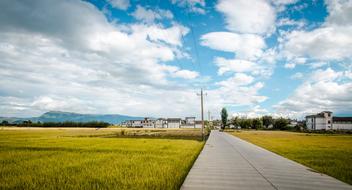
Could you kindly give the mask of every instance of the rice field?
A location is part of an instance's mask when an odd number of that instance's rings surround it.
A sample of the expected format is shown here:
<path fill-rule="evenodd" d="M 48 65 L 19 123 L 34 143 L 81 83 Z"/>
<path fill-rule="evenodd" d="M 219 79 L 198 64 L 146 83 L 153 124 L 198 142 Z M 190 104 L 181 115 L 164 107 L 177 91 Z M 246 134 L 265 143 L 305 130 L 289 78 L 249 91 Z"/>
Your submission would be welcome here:
<path fill-rule="evenodd" d="M 312 168 L 317 171 L 324 173 L 347 183 L 352 184 L 352 135 L 332 134 L 316 134 L 300 133 L 277 131 L 236 131 L 230 133 L 233 135 L 269 150 L 290 159 Z"/>
<path fill-rule="evenodd" d="M 137 138 L 119 136 L 115 134 L 121 133 L 121 129 L 37 129 L 1 128 L 0 133 L 0 189 L 179 189 L 190 168 L 204 145 L 202 141 L 186 138 L 177 139 L 174 135 L 171 139 L 164 135 L 162 139 L 156 136 L 152 138 L 145 138 L 141 135 Z M 180 132 L 180 130 L 174 133 L 193 133 L 199 135 L 198 131 L 191 130 Z"/>

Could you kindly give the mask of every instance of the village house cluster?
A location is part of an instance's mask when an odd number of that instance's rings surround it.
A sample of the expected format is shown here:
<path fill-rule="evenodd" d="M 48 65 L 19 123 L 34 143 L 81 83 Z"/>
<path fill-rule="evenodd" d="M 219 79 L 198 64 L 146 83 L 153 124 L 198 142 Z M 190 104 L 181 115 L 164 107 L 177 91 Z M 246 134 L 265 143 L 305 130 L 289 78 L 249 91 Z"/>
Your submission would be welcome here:
<path fill-rule="evenodd" d="M 180 118 L 161 118 L 155 119 L 149 118 L 145 118 L 142 120 L 128 120 L 120 124 L 124 127 L 141 128 L 199 128 L 203 127 L 201 121 L 196 120 L 195 117 L 187 117 L 183 120 Z"/>
<path fill-rule="evenodd" d="M 333 117 L 333 113 L 329 111 L 324 111 L 322 112 L 314 115 L 310 115 L 306 116 L 306 123 L 307 129 L 312 130 L 352 130 L 352 117 Z"/>

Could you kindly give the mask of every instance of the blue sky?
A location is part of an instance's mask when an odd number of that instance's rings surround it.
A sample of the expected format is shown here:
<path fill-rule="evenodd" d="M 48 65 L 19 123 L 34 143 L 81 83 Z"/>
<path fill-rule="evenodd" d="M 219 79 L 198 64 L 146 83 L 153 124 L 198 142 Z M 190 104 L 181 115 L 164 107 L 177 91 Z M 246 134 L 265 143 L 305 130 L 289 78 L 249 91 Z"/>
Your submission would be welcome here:
<path fill-rule="evenodd" d="M 339 115 L 350 115 L 352 108 L 352 0 L 314 0 L 310 1 L 292 0 L 151 0 L 144 1 L 124 0 L 50 1 L 36 0 L 31 3 L 4 0 L 0 4 L 0 66 L 0 113 L 5 116 L 35 116 L 51 110 L 67 111 L 85 113 L 115 113 L 144 116 L 169 117 L 199 116 L 199 98 L 197 94 L 202 87 L 207 94 L 205 101 L 205 110 L 211 112 L 212 117 L 217 118 L 222 107 L 226 107 L 231 114 L 252 117 L 267 115 L 301 118 L 305 115 L 329 109 Z"/>

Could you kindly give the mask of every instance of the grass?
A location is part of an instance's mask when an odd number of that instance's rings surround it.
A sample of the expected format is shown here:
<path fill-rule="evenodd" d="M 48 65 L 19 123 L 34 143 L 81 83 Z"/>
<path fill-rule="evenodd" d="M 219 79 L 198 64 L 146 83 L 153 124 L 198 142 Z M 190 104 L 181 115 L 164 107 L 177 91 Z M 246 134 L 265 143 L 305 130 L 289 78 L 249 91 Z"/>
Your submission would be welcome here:
<path fill-rule="evenodd" d="M 352 184 L 352 135 L 311 134 L 279 131 L 236 131 L 230 133 L 233 135 L 271 151 L 307 166 L 319 172 L 324 173 L 347 183 Z"/>
<path fill-rule="evenodd" d="M 113 135 L 119 132 L 123 129 L 42 129 L 4 128 L 0 132 L 0 189 L 179 189 L 190 168 L 204 145 L 202 141 L 194 140 L 169 138 L 164 134 L 163 138 L 103 138 L 107 137 L 117 137 Z M 180 132 L 176 133 L 196 132 L 191 130 Z"/>

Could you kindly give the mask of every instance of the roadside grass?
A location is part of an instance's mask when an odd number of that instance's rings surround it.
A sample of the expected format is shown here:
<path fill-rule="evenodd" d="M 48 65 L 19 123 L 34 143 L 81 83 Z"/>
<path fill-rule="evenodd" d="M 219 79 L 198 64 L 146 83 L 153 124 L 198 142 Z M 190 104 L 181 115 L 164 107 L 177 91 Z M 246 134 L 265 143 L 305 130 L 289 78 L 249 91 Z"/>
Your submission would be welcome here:
<path fill-rule="evenodd" d="M 307 166 L 319 172 L 329 175 L 347 183 L 352 184 L 352 135 L 313 134 L 277 131 L 235 131 L 230 133 L 233 135 L 271 151 Z"/>
<path fill-rule="evenodd" d="M 103 138 L 107 135 L 116 133 L 116 131 L 109 129 L 104 130 L 88 129 L 11 129 L 3 128 L 0 132 L 0 189 L 179 189 L 194 161 L 203 147 L 204 143 L 198 140 L 146 138 Z M 93 135 L 103 135 L 97 137 Z"/>

